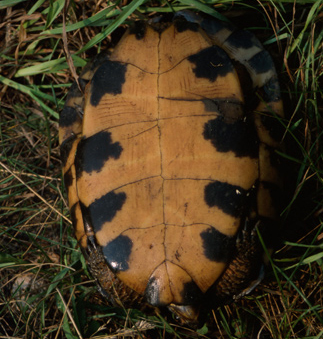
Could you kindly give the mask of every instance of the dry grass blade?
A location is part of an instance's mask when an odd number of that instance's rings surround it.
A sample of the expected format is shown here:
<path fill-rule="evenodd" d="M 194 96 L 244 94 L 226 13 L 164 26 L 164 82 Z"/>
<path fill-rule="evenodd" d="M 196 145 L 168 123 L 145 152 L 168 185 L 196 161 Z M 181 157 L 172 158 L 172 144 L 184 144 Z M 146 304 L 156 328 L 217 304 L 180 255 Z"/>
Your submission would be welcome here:
<path fill-rule="evenodd" d="M 66 57 L 67 62 L 70 69 L 74 78 L 78 85 L 79 90 L 82 92 L 82 90 L 78 80 L 78 78 L 71 54 L 68 48 L 68 44 L 66 30 L 66 18 L 68 9 L 70 5 L 70 1 L 68 0 L 66 0 L 64 4 L 63 17 L 63 30 L 62 34 L 64 47 L 64 50 Z"/>
<path fill-rule="evenodd" d="M 67 304 L 66 303 L 59 289 L 56 288 L 56 290 L 63 303 L 65 310 L 60 324 L 58 328 L 59 328 L 59 331 L 57 331 L 55 338 L 56 339 L 58 338 L 62 323 L 64 319 L 66 313 L 72 323 L 75 330 L 79 339 L 83 339 L 83 338 L 75 323 L 74 319 L 69 309 L 69 305 L 71 301 L 71 298 L 69 300 Z M 71 297 L 72 297 L 73 294 L 71 294 Z"/>
<path fill-rule="evenodd" d="M 70 224 L 71 224 L 71 221 L 59 211 L 53 206 L 49 203 L 40 195 L 35 191 L 27 184 L 17 175 L 12 171 L 4 164 L 1 162 L 0 161 L 0 166 L 2 166 L 5 170 L 11 174 L 26 187 L 27 187 L 29 191 L 30 191 L 41 200 L 49 207 L 52 209 L 59 215 L 64 219 Z"/>

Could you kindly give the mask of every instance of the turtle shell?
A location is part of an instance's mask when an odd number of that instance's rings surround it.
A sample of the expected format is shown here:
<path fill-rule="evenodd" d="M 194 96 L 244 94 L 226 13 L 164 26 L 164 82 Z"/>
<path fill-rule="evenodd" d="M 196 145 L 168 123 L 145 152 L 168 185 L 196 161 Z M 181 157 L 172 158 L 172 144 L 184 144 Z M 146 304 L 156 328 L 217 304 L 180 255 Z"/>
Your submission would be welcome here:
<path fill-rule="evenodd" d="M 94 275 L 113 300 L 123 302 L 132 294 L 154 306 L 169 306 L 182 317 L 192 321 L 196 319 L 202 302 L 241 295 L 260 274 L 262 253 L 256 233 L 257 227 L 270 234 L 277 230 L 278 220 L 277 204 L 281 185 L 279 161 L 275 152 L 280 146 L 282 136 L 280 120 L 283 114 L 277 78 L 272 59 L 253 35 L 216 20 L 204 19 L 189 12 L 180 12 L 170 24 L 137 22 L 127 31 L 113 51 L 99 56 L 85 68 L 79 79 L 79 83 L 72 86 L 60 119 L 59 133 L 65 183 L 76 236 Z"/>

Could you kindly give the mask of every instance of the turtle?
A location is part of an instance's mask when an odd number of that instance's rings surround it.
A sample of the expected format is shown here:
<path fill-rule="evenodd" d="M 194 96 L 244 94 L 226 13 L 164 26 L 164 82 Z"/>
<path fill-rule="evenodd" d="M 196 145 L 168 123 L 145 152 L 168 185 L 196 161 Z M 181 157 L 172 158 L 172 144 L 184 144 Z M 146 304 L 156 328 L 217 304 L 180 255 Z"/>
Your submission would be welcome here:
<path fill-rule="evenodd" d="M 134 21 L 114 48 L 98 55 L 83 70 L 77 82 L 72 85 L 59 121 L 59 138 L 64 177 L 71 217 L 77 240 L 100 290 L 114 305 L 136 307 L 147 305 L 157 309 L 170 309 L 182 323 L 195 324 L 211 309 L 249 293 L 262 280 L 266 258 L 258 233 L 270 248 L 281 227 L 279 218 L 282 187 L 281 162 L 278 152 L 282 147 L 284 113 L 278 78 L 272 58 L 253 34 L 235 27 L 230 23 L 188 11 L 180 11 L 170 20 Z"/>

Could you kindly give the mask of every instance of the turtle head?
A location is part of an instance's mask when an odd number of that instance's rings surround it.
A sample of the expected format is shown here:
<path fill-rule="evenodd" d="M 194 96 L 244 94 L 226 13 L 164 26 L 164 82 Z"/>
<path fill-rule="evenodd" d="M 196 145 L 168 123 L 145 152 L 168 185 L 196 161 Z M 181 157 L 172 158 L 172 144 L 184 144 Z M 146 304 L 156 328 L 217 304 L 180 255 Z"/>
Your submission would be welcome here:
<path fill-rule="evenodd" d="M 198 327 L 200 324 L 201 317 L 200 316 L 200 307 L 191 305 L 183 305 L 169 304 L 168 309 L 173 313 L 174 313 L 178 320 L 183 324 L 188 325 L 192 327 Z"/>

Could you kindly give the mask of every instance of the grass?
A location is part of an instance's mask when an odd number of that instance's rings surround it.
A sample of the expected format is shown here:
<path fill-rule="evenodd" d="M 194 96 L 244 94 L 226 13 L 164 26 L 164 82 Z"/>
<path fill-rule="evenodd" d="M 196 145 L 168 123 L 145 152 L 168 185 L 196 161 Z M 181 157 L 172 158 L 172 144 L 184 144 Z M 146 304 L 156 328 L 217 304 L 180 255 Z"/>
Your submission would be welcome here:
<path fill-rule="evenodd" d="M 167 338 L 316 338 L 323 338 L 322 268 L 323 264 L 322 220 L 323 202 L 322 159 L 323 69 L 322 0 L 260 1 L 155 1 L 71 1 L 67 10 L 63 0 L 0 0 L 0 210 L 0 338 L 114 338 L 118 337 Z M 286 111 L 286 151 L 284 155 L 288 168 L 286 181 L 289 197 L 282 219 L 284 224 L 283 243 L 271 260 L 271 267 L 261 285 L 249 296 L 212 312 L 206 325 L 197 332 L 178 326 L 170 316 L 147 315 L 139 311 L 112 308 L 100 297 L 74 239 L 62 181 L 58 142 L 58 114 L 62 108 L 69 88 L 75 76 L 88 60 L 120 36 L 125 25 L 135 18 L 146 18 L 185 8 L 193 8 L 213 15 L 226 17 L 240 27 L 247 28 L 256 34 L 273 56 L 279 73 Z M 64 28 L 63 13 L 67 13 Z"/>

